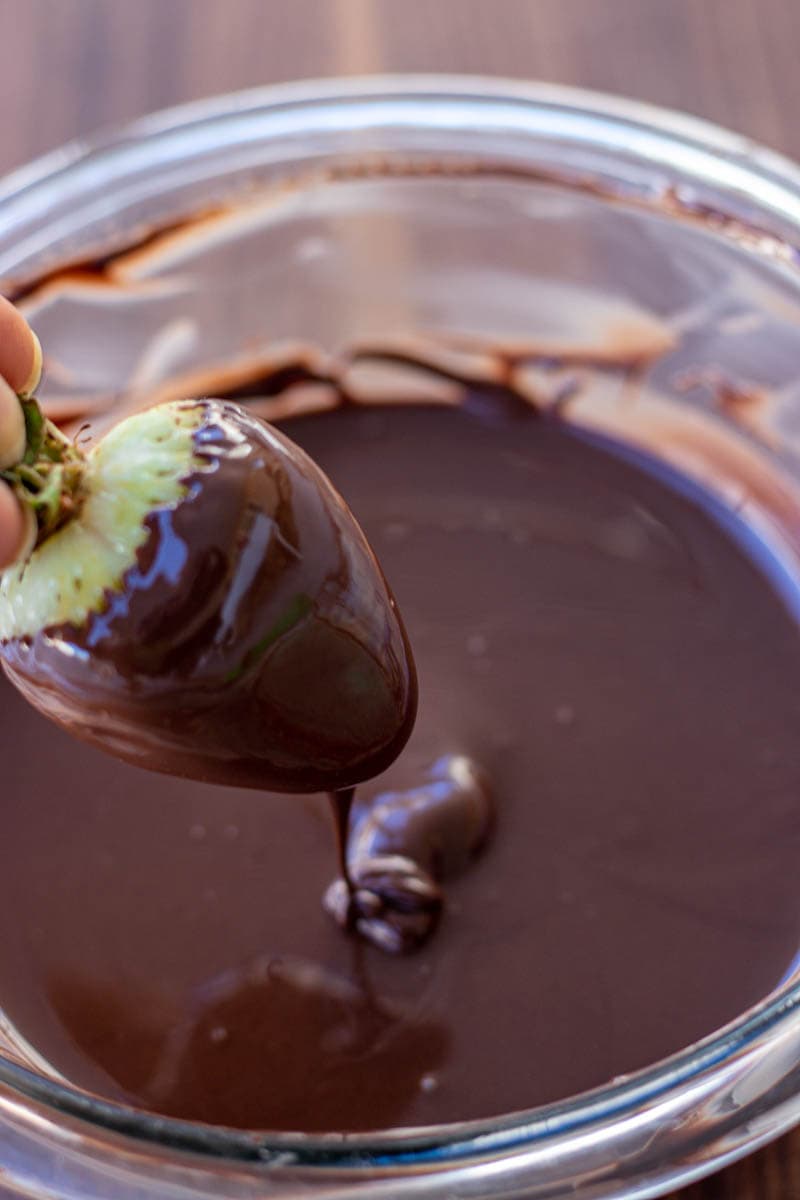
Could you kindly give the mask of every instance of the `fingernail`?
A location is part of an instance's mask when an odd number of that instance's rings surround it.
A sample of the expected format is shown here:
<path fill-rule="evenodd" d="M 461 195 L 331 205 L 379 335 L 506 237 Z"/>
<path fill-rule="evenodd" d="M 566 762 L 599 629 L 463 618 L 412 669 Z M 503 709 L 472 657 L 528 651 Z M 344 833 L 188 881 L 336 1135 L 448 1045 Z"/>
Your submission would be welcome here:
<path fill-rule="evenodd" d="M 41 345 L 38 337 L 33 330 L 29 330 L 32 341 L 33 357 L 29 376 L 25 383 L 19 390 L 21 394 L 27 397 L 31 396 L 36 390 L 41 380 L 43 359 Z"/>

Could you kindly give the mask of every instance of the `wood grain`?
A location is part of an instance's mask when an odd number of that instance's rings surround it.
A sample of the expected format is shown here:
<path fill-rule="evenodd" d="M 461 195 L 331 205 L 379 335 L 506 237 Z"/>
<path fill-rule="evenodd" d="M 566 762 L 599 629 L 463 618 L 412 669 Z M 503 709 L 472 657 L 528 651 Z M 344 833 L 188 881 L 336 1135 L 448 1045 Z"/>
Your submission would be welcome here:
<path fill-rule="evenodd" d="M 158 108 L 229 90 L 295 78 L 391 71 L 456 71 L 544 79 L 625 94 L 708 117 L 800 158 L 800 69 L 800 3 L 796 0 L 0 0 L 0 173 L 66 141 Z M 793 1200 L 800 1197 L 800 1135 L 798 1131 L 725 1171 L 680 1192 L 681 1200 Z"/>

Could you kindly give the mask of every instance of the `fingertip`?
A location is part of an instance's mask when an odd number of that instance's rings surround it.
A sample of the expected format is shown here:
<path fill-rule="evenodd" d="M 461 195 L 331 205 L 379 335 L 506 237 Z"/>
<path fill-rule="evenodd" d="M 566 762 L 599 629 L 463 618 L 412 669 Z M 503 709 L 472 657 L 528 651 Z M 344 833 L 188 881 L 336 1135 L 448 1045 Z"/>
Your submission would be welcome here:
<path fill-rule="evenodd" d="M 42 352 L 38 339 L 20 311 L 4 297 L 0 297 L 0 374 L 16 393 L 28 395 L 37 387 L 41 376 Z"/>

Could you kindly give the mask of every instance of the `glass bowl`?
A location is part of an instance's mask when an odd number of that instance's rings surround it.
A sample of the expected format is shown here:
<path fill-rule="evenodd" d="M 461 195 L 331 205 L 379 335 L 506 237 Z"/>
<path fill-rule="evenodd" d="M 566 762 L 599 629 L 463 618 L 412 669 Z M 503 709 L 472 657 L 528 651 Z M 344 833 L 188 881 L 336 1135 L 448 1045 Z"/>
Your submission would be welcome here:
<path fill-rule="evenodd" d="M 369 379 L 388 399 L 414 385 L 404 356 L 423 344 L 442 374 L 483 369 L 486 355 L 499 350 L 538 404 L 562 406 L 566 419 L 645 447 L 737 505 L 783 567 L 789 596 L 800 565 L 800 402 L 795 365 L 800 361 L 800 171 L 777 156 L 704 123 L 623 100 L 509 81 L 408 77 L 279 87 L 210 100 L 148 118 L 107 137 L 66 147 L 0 183 L 0 288 L 26 310 L 48 352 L 44 400 L 63 420 L 103 422 L 156 396 L 202 393 L 211 379 L 249 390 L 265 415 L 280 415 L 279 403 L 250 386 L 265 364 L 283 363 L 303 378 L 288 406 L 304 404 L 332 363 L 355 362 L 353 347 L 382 346 L 394 365 Z M 73 1198 L 317 1196 L 402 1197 L 650 1196 L 695 1179 L 777 1136 L 800 1118 L 800 983 L 792 966 L 778 988 L 724 1029 L 660 1063 L 563 1102 L 491 1120 L 370 1135 L 294 1135 L 211 1127 L 154 1116 L 80 1092 L 46 1066 L 6 1020 L 0 1027 L 0 1164 L 6 1195 Z M 541 369 L 543 346 L 592 382 L 575 400 L 568 381 Z"/>

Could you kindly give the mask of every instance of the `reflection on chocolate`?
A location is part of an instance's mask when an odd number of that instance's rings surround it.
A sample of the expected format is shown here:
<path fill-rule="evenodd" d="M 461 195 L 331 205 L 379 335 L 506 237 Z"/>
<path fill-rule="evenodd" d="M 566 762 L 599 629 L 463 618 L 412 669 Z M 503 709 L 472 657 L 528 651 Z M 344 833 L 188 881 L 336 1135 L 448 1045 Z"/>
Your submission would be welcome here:
<path fill-rule="evenodd" d="M 164 1001 L 155 987 L 143 986 L 127 990 L 112 983 L 104 983 L 91 976 L 83 977 L 66 966 L 62 972 L 53 972 L 44 985 L 44 993 L 54 1012 L 74 1043 L 89 1061 L 101 1064 L 103 1072 L 128 1095 L 146 1095 L 151 1080 L 158 1071 L 163 1054 L 166 1031 L 181 1019 L 181 1013 Z"/>
<path fill-rule="evenodd" d="M 416 859 L 431 879 L 447 869 L 408 828 L 395 840 L 392 811 L 431 782 L 426 773 L 445 755 L 464 755 L 488 778 L 499 817 L 485 853 L 472 860 L 472 838 L 458 842 L 438 933 L 409 957 L 396 958 L 342 935 L 318 901 L 331 879 L 330 822 L 324 799 L 271 796 L 143 774 L 49 728 L 6 687 L 0 736 L 15 773 L 8 778 L 0 895 L 0 995 L 10 1021 L 68 1078 L 107 1095 L 179 1114 L 296 1129 L 299 1060 L 325 1079 L 341 1073 L 335 1106 L 326 1093 L 309 1093 L 299 1122 L 306 1129 L 356 1130 L 484 1117 L 554 1101 L 646 1065 L 718 1028 L 770 992 L 795 960 L 800 933 L 796 895 L 800 651 L 797 624 L 771 574 L 771 559 L 750 528 L 670 469 L 637 452 L 537 415 L 527 403 L 500 403 L 477 384 L 464 404 L 349 405 L 286 422 L 285 427 L 342 490 L 397 592 L 420 674 L 420 713 L 404 755 L 358 795 L 348 861 Z M 279 959 L 346 990 L 351 1055 L 341 1056 L 339 1001 L 298 999 L 298 976 L 282 977 L 273 998 L 269 1109 L 259 1108 L 266 1082 L 251 1035 L 264 1005 L 264 985 L 240 964 Z M 91 1029 L 110 1028 L 148 992 L 158 992 L 145 1026 L 128 1045 L 88 1034 L 74 980 L 94 981 Z M 225 1074 L 214 1056 L 228 1039 L 251 1049 Z M 385 1043 L 375 1010 L 402 1018 Z M 478 803 L 468 824 L 481 844 L 484 808 Z M 231 981 L 212 991 L 206 1009 L 197 999 L 208 979 Z M 307 1042 L 296 1060 L 294 1015 Z M 154 1073 L 153 1060 L 180 1066 Z"/>
<path fill-rule="evenodd" d="M 396 1123 L 424 1080 L 432 1079 L 448 1058 L 447 1029 L 399 1006 L 382 1007 L 370 993 L 367 973 L 354 982 L 312 962 L 290 957 L 257 960 L 243 970 L 230 970 L 196 988 L 186 999 L 183 1012 L 166 1027 L 151 1016 L 157 1000 L 65 974 L 52 977 L 46 986 L 50 1003 L 75 1043 L 92 1058 L 102 1057 L 105 1069 L 117 1084 L 163 1114 L 233 1126 L 323 1131 L 336 1128 L 345 1110 L 356 1127 L 389 1127 Z"/>

